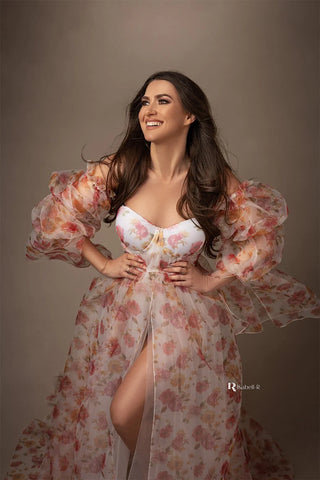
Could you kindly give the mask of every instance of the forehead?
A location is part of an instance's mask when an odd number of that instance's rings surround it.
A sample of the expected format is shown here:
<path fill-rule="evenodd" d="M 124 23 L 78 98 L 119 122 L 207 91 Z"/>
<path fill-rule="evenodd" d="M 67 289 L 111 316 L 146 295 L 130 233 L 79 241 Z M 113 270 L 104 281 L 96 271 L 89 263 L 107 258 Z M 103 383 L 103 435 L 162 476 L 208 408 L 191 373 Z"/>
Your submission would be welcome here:
<path fill-rule="evenodd" d="M 166 93 L 170 95 L 175 98 L 179 98 L 178 92 L 172 83 L 166 80 L 158 79 L 157 80 L 153 80 L 147 87 L 145 91 L 144 95 L 151 97 L 155 95 L 164 94 Z"/>

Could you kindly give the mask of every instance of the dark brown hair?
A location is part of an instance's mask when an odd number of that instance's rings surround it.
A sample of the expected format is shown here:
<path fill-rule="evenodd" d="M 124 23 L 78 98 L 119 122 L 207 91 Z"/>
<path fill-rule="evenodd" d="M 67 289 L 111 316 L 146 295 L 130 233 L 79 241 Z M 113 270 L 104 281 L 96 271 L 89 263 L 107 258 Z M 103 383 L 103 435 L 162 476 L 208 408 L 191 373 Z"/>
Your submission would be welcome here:
<path fill-rule="evenodd" d="M 214 223 L 215 212 L 214 207 L 224 198 L 227 214 L 229 205 L 227 193 L 227 173 L 233 171 L 222 153 L 222 144 L 218 139 L 217 127 L 212 116 L 210 105 L 206 96 L 198 85 L 182 73 L 175 71 L 161 71 L 155 73 L 148 78 L 127 107 L 126 112 L 128 119 L 127 129 L 121 144 L 116 152 L 112 155 L 105 155 L 97 161 L 109 164 L 107 184 L 114 194 L 111 198 L 111 208 L 103 222 L 112 223 L 115 219 L 118 210 L 146 179 L 151 163 L 149 144 L 145 139 L 139 123 L 138 116 L 141 106 L 141 99 L 145 92 L 148 85 L 154 80 L 166 80 L 173 84 L 179 95 L 184 110 L 195 115 L 196 119 L 190 126 L 187 137 L 186 152 L 190 159 L 190 166 L 185 179 L 184 193 L 178 201 L 177 210 L 180 216 L 187 218 L 182 210 L 190 212 L 190 217 L 195 217 L 205 234 L 204 252 L 210 257 L 215 258 L 215 242 L 220 232 Z"/>

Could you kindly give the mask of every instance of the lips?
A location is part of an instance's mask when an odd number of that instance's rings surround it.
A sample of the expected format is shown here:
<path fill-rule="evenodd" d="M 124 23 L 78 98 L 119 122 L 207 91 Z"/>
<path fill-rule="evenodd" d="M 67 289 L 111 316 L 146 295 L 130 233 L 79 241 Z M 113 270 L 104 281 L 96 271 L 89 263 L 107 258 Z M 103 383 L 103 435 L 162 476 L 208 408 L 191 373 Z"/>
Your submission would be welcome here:
<path fill-rule="evenodd" d="M 147 128 L 157 127 L 162 125 L 163 122 L 159 120 L 155 119 L 151 119 L 153 120 L 147 120 L 146 123 Z"/>

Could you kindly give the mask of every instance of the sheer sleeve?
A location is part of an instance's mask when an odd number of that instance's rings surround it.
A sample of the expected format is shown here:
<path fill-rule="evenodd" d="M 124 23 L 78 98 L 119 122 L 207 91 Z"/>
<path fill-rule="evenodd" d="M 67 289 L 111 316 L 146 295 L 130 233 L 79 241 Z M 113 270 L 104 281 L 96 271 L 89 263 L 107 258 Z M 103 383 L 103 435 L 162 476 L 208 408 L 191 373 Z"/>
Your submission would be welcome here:
<path fill-rule="evenodd" d="M 102 220 L 110 209 L 110 198 L 106 191 L 106 182 L 99 164 L 94 163 L 87 166 L 86 170 L 74 170 L 56 171 L 51 174 L 49 184 L 50 194 L 45 197 L 33 208 L 31 216 L 33 229 L 27 242 L 26 251 L 26 257 L 31 260 L 36 260 L 43 257 L 62 260 L 77 267 L 86 267 L 91 264 L 82 256 L 82 246 L 85 238 L 91 239 L 100 228 Z M 106 256 L 111 257 L 111 252 L 101 245 L 95 245 Z"/>
<path fill-rule="evenodd" d="M 275 189 L 265 184 L 252 180 L 246 180 L 241 183 L 236 191 L 230 195 L 230 213 L 227 224 L 225 217 L 225 202 L 217 211 L 216 223 L 221 233 L 221 247 L 218 254 L 216 265 L 217 269 L 235 276 L 242 281 L 253 281 L 262 277 L 275 266 L 281 262 L 284 240 L 283 223 L 288 215 L 288 208 L 284 197 Z"/>

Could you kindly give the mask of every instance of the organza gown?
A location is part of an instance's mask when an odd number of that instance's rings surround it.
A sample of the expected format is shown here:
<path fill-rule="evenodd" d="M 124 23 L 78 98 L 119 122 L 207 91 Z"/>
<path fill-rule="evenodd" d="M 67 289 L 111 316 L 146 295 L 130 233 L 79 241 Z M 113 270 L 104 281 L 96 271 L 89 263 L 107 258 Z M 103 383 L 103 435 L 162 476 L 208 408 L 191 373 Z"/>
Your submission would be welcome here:
<path fill-rule="evenodd" d="M 215 268 L 237 275 L 230 284 L 207 296 L 189 288 L 170 285 L 162 268 L 178 259 L 206 265 L 201 254 L 205 236 L 195 219 L 186 220 L 166 228 L 159 228 L 124 204 L 118 211 L 115 226 L 124 250 L 138 255 L 146 261 L 147 269 L 140 279 L 114 279 L 99 275 L 92 282 L 81 302 L 64 371 L 60 376 L 54 392 L 49 398 L 51 409 L 46 421 L 35 420 L 24 430 L 11 462 L 8 478 L 18 480 L 34 479 L 49 480 L 125 480 L 129 453 L 112 425 L 109 409 L 114 393 L 139 353 L 148 334 L 147 384 L 145 408 L 129 480 L 287 480 L 293 478 L 292 467 L 281 449 L 264 429 L 241 409 L 241 388 L 232 389 L 230 384 L 242 385 L 241 361 L 235 335 L 262 331 L 262 322 L 268 319 L 280 328 L 295 320 L 320 316 L 320 301 L 308 288 L 275 267 L 280 261 L 284 242 L 282 225 L 288 215 L 286 202 L 279 192 L 267 185 L 253 180 L 245 180 L 230 197 L 232 208 L 232 225 L 225 224 L 223 203 L 217 208 L 216 222 L 221 232 L 220 248 Z M 27 257 L 32 260 L 45 256 L 66 261 L 78 267 L 90 265 L 80 254 L 84 237 L 92 238 L 111 205 L 96 163 L 85 170 L 53 172 L 49 184 L 51 192 L 32 211 L 33 229 L 27 247 Z M 103 246 L 97 246 L 106 256 L 111 254 Z"/>

